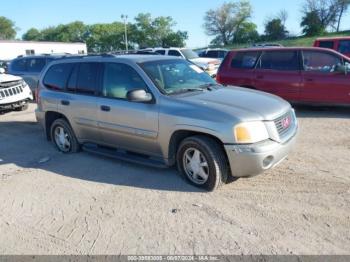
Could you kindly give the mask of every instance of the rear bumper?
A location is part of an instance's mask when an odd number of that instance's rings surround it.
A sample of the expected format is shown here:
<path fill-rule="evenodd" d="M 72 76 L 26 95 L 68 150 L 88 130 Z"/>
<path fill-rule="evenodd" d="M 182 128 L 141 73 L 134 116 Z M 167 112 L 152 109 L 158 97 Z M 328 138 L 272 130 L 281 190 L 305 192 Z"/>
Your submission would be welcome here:
<path fill-rule="evenodd" d="M 40 108 L 36 108 L 35 110 L 35 114 L 37 122 L 38 122 L 43 126 L 45 126 L 44 119 L 45 121 L 45 113 L 42 111 L 38 109 Z"/>
<path fill-rule="evenodd" d="M 288 155 L 291 150 L 294 146 L 296 142 L 297 135 L 295 134 L 293 137 L 283 144 L 275 142 L 270 140 L 265 142 L 260 143 L 251 145 L 226 145 L 225 148 L 228 158 L 232 172 L 232 177 L 248 177 L 260 174 L 276 166 L 284 160 Z"/>

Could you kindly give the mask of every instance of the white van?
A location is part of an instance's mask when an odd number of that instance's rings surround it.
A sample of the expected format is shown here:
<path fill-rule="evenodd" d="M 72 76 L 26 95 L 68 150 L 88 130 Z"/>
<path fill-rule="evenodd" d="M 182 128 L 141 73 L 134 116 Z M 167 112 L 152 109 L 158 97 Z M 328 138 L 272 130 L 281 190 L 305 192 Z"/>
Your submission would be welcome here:
<path fill-rule="evenodd" d="M 33 99 L 33 95 L 29 87 L 25 81 L 20 77 L 12 75 L 6 74 L 4 69 L 0 67 L 0 112 L 7 111 L 15 110 L 20 111 L 28 109 L 28 102 Z"/>

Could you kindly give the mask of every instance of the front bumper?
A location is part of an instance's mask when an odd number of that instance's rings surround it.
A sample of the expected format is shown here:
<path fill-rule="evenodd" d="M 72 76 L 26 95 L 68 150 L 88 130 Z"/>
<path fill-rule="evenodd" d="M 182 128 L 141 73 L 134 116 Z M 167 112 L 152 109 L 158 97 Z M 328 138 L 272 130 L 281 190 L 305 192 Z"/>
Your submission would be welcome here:
<path fill-rule="evenodd" d="M 257 175 L 276 166 L 284 160 L 288 155 L 291 150 L 295 144 L 297 135 L 295 134 L 293 137 L 283 144 L 275 142 L 271 140 L 251 145 L 225 145 L 225 148 L 228 158 L 231 169 L 232 177 L 248 177 Z"/>
<path fill-rule="evenodd" d="M 19 108 L 27 104 L 29 100 L 30 99 L 25 99 L 27 100 L 23 100 L 19 101 L 6 104 L 0 104 L 0 111 L 13 110 L 17 108 Z"/>

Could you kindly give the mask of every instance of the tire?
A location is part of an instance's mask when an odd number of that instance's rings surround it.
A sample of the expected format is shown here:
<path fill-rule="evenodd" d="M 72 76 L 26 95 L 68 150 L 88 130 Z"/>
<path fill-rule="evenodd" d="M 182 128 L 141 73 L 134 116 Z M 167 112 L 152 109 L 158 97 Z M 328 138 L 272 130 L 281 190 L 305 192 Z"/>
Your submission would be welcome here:
<path fill-rule="evenodd" d="M 55 146 L 58 150 L 64 153 L 75 153 L 79 151 L 80 149 L 80 145 L 77 140 L 75 135 L 69 123 L 64 119 L 56 119 L 52 124 L 50 130 L 51 139 Z M 59 132 L 63 130 L 63 133 Z M 67 142 L 67 141 L 69 142 L 69 147 Z M 62 134 L 62 136 L 57 135 Z M 59 139 L 61 138 L 62 140 Z"/>
<path fill-rule="evenodd" d="M 229 172 L 229 168 L 225 153 L 220 145 L 212 138 L 204 136 L 193 136 L 183 140 L 180 145 L 177 152 L 177 166 L 180 173 L 194 186 L 210 191 L 214 191 L 227 181 Z M 199 165 L 197 165 L 198 161 L 192 164 L 193 159 L 199 159 Z M 206 180 L 204 174 L 208 176 Z M 195 151 L 199 151 L 199 158 L 198 156 L 198 152 Z"/>

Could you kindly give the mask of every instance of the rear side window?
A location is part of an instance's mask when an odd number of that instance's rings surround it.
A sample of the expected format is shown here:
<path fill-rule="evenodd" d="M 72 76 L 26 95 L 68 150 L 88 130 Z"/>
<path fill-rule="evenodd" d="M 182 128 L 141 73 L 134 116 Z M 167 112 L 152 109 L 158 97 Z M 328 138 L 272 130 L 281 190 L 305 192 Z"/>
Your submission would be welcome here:
<path fill-rule="evenodd" d="M 332 41 L 320 41 L 319 43 L 319 47 L 323 48 L 334 49 L 334 42 Z"/>
<path fill-rule="evenodd" d="M 180 51 L 179 53 L 177 50 L 169 50 L 168 55 L 171 56 L 181 57 Z"/>
<path fill-rule="evenodd" d="M 208 51 L 206 57 L 218 58 L 219 56 L 219 52 L 217 51 Z"/>
<path fill-rule="evenodd" d="M 46 87 L 51 89 L 60 90 L 64 90 L 69 76 L 73 66 L 73 64 L 69 63 L 65 64 L 57 64 L 50 67 L 47 72 L 44 78 L 43 82 Z"/>
<path fill-rule="evenodd" d="M 26 71 L 26 59 L 18 59 L 13 61 L 11 66 L 11 70 L 16 71 Z"/>
<path fill-rule="evenodd" d="M 345 54 L 349 54 L 350 52 L 350 40 L 341 40 L 340 42 L 339 40 L 339 45 L 338 50 L 339 52 Z"/>
<path fill-rule="evenodd" d="M 89 94 L 94 95 L 97 90 L 97 81 L 99 69 L 99 63 L 81 63 L 79 69 L 78 78 L 77 76 L 76 92 L 78 93 L 85 94 Z"/>
<path fill-rule="evenodd" d="M 27 71 L 30 72 L 37 72 L 37 73 L 41 72 L 44 67 L 45 67 L 46 63 L 46 59 L 44 58 L 31 58 L 27 59 Z"/>
<path fill-rule="evenodd" d="M 165 55 L 165 50 L 156 50 L 155 52 L 161 55 Z"/>
<path fill-rule="evenodd" d="M 254 68 L 259 57 L 259 52 L 238 52 L 233 58 L 232 62 L 231 63 L 231 67 L 234 68 L 248 69 L 252 69 Z"/>
<path fill-rule="evenodd" d="M 299 70 L 299 64 L 298 51 L 268 51 L 263 54 L 260 61 L 260 69 L 274 70 L 281 71 L 288 71 Z"/>

